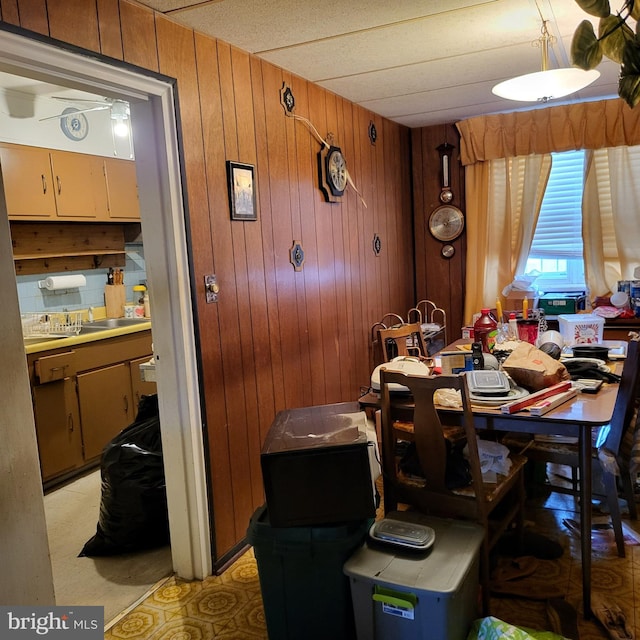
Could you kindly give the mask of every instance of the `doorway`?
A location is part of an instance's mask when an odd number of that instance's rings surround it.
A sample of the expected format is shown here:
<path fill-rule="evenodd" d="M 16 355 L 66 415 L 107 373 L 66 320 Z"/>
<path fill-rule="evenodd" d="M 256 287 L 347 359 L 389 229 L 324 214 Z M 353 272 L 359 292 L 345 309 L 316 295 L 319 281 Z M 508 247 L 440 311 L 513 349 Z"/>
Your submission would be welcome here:
<path fill-rule="evenodd" d="M 129 67 L 107 65 L 94 57 L 88 57 L 8 32 L 4 32 L 0 44 L 0 70 L 36 80 L 125 100 L 130 103 L 132 120 L 136 123 L 133 133 L 149 289 L 153 297 L 154 312 L 153 335 L 165 465 L 173 570 L 184 579 L 203 578 L 211 574 L 212 560 L 199 386 L 189 268 L 185 234 L 183 194 L 181 184 L 174 88 L 171 79 L 138 74 Z M 9 303 L 0 307 L 0 319 L 7 320 L 3 324 L 12 328 L 6 348 L 24 351 L 19 335 L 19 311 L 14 290 Z M 15 400 L 22 405 L 14 409 L 25 415 L 32 414 L 32 408 L 24 403 L 27 395 L 23 393 Z M 20 444 L 32 448 L 35 444 L 33 433 L 25 433 Z M 11 254 L 11 244 L 0 236 L 2 252 Z M 29 549 L 20 550 L 16 542 L 16 553 L 29 553 Z M 24 472 L 40 475 L 35 467 Z M 42 495 L 29 498 L 42 501 Z"/>

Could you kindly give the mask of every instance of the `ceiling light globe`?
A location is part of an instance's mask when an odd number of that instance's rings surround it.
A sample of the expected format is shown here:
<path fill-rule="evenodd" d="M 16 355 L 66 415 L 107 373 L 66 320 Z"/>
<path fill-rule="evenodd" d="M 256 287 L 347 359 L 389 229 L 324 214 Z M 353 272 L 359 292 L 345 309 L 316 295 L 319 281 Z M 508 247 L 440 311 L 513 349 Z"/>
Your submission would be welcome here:
<path fill-rule="evenodd" d="M 510 100 L 526 102 L 546 102 L 572 94 L 584 88 L 596 80 L 600 75 L 599 71 L 595 70 L 586 71 L 578 68 L 563 68 L 537 72 L 519 76 L 495 85 L 492 90 L 495 95 Z"/>

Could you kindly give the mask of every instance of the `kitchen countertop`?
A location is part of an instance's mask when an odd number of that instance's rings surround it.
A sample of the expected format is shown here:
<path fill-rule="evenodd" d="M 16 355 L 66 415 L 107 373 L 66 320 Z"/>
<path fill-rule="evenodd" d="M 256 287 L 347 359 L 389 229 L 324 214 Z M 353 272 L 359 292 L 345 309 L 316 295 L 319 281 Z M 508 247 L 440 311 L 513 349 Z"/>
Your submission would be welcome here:
<path fill-rule="evenodd" d="M 25 354 L 31 354 L 58 348 L 71 347 L 78 345 L 105 339 L 143 331 L 151 329 L 151 320 L 142 320 L 137 324 L 128 326 L 89 332 L 89 333 L 62 338 L 42 338 L 25 340 Z"/>

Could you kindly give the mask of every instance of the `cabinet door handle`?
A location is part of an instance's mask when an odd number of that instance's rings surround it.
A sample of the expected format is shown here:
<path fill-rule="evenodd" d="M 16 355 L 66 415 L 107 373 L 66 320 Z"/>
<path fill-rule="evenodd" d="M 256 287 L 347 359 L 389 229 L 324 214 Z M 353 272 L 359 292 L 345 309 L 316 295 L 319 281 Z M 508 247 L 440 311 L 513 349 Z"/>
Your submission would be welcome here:
<path fill-rule="evenodd" d="M 126 395 L 123 396 L 125 413 L 128 414 L 129 410 L 129 407 L 128 396 Z"/>
<path fill-rule="evenodd" d="M 68 415 L 68 428 L 70 433 L 73 433 L 74 431 L 74 425 L 73 416 L 70 412 Z"/>
<path fill-rule="evenodd" d="M 46 194 L 47 192 L 47 183 L 46 176 L 43 174 L 41 174 L 41 175 L 43 194 Z"/>
<path fill-rule="evenodd" d="M 57 188 L 58 195 L 60 195 L 62 186 L 60 177 L 58 176 L 56 176 Z"/>

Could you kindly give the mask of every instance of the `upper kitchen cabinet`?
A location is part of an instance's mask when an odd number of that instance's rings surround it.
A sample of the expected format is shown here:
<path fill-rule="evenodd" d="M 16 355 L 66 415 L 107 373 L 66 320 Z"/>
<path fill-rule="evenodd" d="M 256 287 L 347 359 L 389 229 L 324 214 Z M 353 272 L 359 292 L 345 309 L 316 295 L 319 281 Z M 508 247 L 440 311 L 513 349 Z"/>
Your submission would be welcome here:
<path fill-rule="evenodd" d="M 52 218 L 56 217 L 56 203 L 49 154 L 48 150 L 40 148 L 0 144 L 0 161 L 7 211 L 10 218 L 39 220 Z"/>
<path fill-rule="evenodd" d="M 99 156 L 2 143 L 0 147 L 0 160 L 9 220 L 38 221 L 140 221 L 136 181 L 135 164 L 131 161 L 107 158 Z"/>
<path fill-rule="evenodd" d="M 56 218 L 91 220 L 89 219 L 104 219 L 107 211 L 107 197 L 103 169 L 103 157 L 62 151 L 50 151 L 51 166 L 54 183 L 54 193 L 56 200 Z"/>
<path fill-rule="evenodd" d="M 139 221 L 140 217 L 135 163 L 132 161 L 113 158 L 104 158 L 104 174 L 106 182 L 108 210 L 109 219 L 123 221 Z"/>

